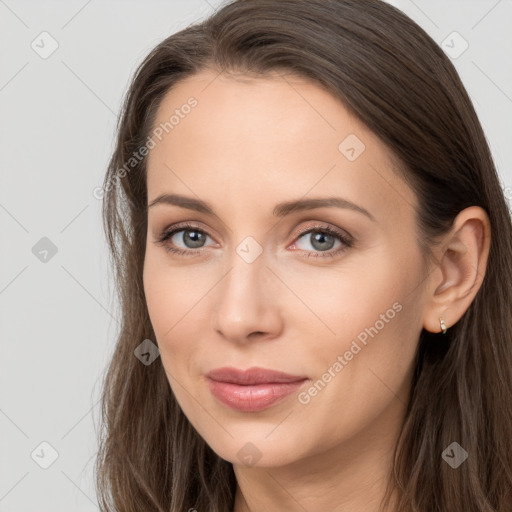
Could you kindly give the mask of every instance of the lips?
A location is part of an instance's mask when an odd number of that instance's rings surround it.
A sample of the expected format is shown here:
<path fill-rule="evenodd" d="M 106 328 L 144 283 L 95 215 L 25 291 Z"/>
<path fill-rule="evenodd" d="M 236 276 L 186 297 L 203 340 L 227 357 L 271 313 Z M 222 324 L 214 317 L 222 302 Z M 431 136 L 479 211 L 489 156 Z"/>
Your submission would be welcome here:
<path fill-rule="evenodd" d="M 308 377 L 293 375 L 278 371 L 255 367 L 244 370 L 231 367 L 222 367 L 211 371 L 206 375 L 214 381 L 231 383 L 241 385 L 251 385 L 275 383 L 287 383 L 301 381 Z"/>
<path fill-rule="evenodd" d="M 228 367 L 224 367 L 213 370 L 207 374 L 210 393 L 221 403 L 233 409 L 244 412 L 256 412 L 267 408 L 295 392 L 303 385 L 307 377 L 288 374 L 283 372 L 255 367 L 244 370 Z"/>

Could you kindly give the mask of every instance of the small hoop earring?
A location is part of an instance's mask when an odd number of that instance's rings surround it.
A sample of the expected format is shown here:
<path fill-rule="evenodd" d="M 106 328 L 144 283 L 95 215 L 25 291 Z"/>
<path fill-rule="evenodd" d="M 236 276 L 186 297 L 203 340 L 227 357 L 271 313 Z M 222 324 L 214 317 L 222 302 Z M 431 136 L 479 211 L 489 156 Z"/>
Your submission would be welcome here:
<path fill-rule="evenodd" d="M 443 335 L 444 334 L 447 332 L 447 329 L 444 321 L 441 317 L 440 319 L 440 323 Z"/>

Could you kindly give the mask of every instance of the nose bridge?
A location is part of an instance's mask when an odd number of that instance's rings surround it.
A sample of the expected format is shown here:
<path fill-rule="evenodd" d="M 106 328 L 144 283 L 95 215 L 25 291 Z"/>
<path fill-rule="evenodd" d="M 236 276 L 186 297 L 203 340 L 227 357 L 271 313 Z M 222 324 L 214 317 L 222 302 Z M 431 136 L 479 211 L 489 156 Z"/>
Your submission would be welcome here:
<path fill-rule="evenodd" d="M 229 269 L 218 288 L 213 317 L 214 328 L 228 338 L 235 340 L 243 340 L 253 332 L 259 332 L 268 333 L 275 330 L 277 326 L 276 320 L 278 316 L 276 297 L 275 291 L 270 289 L 273 285 L 271 278 L 272 274 L 267 267 L 269 261 L 261 245 L 254 239 L 248 237 L 235 247 L 229 259 Z"/>
<path fill-rule="evenodd" d="M 269 263 L 269 252 L 264 246 L 264 234 L 260 235 L 250 235 L 250 230 L 241 228 L 239 231 L 233 231 L 233 246 L 227 258 L 230 271 L 226 278 L 227 282 L 224 286 L 224 293 L 238 297 L 242 300 L 246 301 L 248 297 L 245 295 L 253 295 L 256 300 L 256 295 L 265 294 L 265 286 L 260 286 L 268 284 L 270 272 L 266 267 Z M 237 234 L 240 241 L 237 244 Z"/>
<path fill-rule="evenodd" d="M 223 306 L 227 306 L 225 313 L 232 317 L 241 316 L 240 312 L 245 311 L 244 317 L 248 317 L 252 311 L 260 309 L 260 304 L 267 294 L 265 288 L 268 283 L 268 275 L 264 275 L 269 272 L 266 266 L 266 258 L 263 252 L 256 256 L 254 245 L 249 244 L 244 241 L 237 246 L 229 259 L 230 270 L 225 279 L 221 289 L 221 293 L 220 302 Z"/>

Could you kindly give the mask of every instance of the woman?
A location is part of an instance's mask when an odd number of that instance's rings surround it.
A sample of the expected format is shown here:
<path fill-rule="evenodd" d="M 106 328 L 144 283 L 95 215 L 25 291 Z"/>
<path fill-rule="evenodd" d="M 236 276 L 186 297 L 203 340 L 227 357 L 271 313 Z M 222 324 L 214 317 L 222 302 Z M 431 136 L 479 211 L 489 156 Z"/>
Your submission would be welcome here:
<path fill-rule="evenodd" d="M 509 212 L 481 125 L 453 65 L 433 40 L 402 12 L 381 1 L 341 0 L 239 0 L 224 6 L 210 18 L 169 37 L 152 50 L 136 72 L 125 101 L 116 147 L 104 180 L 104 221 L 116 274 L 123 315 L 116 351 L 104 382 L 102 435 L 97 467 L 97 486 L 103 510 L 222 511 L 302 510 L 500 512 L 512 510 L 512 264 L 512 228 Z"/>

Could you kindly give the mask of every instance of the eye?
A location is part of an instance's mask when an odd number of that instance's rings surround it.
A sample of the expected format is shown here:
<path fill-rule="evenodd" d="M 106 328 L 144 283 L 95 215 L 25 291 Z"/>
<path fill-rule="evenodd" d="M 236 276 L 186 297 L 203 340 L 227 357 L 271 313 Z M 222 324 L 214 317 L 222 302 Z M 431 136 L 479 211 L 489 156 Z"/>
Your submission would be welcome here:
<path fill-rule="evenodd" d="M 202 245 L 208 236 L 206 232 L 191 224 L 183 224 L 168 231 L 164 231 L 155 243 L 159 245 L 164 245 L 164 248 L 169 252 L 186 256 L 199 255 L 202 251 L 196 250 L 202 248 Z M 176 241 L 180 241 L 185 244 L 185 248 L 176 247 Z M 179 236 L 175 236 L 180 233 L 184 233 Z M 172 245 L 168 243 L 168 241 L 172 241 Z M 175 241 L 171 240 L 175 237 Z"/>
<path fill-rule="evenodd" d="M 309 253 L 306 257 L 332 257 L 344 251 L 353 245 L 353 240 L 348 236 L 339 231 L 328 226 L 311 226 L 299 233 L 297 240 L 294 245 L 298 245 L 301 242 L 307 242 L 298 248 Z M 313 247 L 313 251 L 303 248 L 309 244 Z M 337 240 L 339 243 L 336 249 L 333 250 Z"/>
<path fill-rule="evenodd" d="M 335 229 L 328 226 L 310 226 L 302 231 L 297 235 L 296 242 L 292 245 L 309 241 L 314 250 L 309 250 L 303 246 L 298 248 L 303 252 L 307 254 L 307 257 L 333 257 L 353 246 L 353 241 L 351 237 Z M 158 245 L 163 245 L 168 252 L 184 256 L 196 256 L 201 254 L 206 240 L 209 236 L 205 231 L 191 224 L 182 224 L 169 230 L 163 232 L 155 242 Z M 177 242 L 181 242 L 186 247 L 180 247 Z M 339 243 L 337 248 L 333 250 L 337 240 Z"/>

